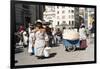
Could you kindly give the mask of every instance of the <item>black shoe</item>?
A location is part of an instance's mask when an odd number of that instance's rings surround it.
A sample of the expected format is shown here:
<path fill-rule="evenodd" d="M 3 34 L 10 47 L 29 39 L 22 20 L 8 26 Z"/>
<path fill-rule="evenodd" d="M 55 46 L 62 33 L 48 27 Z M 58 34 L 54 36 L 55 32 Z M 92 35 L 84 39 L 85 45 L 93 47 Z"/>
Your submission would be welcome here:
<path fill-rule="evenodd" d="M 31 53 L 30 56 L 34 55 L 34 53 Z"/>

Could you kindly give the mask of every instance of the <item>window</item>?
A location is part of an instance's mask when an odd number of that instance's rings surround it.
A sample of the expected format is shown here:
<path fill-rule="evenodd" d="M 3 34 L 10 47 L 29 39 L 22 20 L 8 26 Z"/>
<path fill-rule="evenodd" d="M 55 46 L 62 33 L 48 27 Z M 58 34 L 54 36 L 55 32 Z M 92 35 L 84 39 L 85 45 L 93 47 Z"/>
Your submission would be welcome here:
<path fill-rule="evenodd" d="M 65 16 L 62 16 L 62 19 L 65 19 Z"/>
<path fill-rule="evenodd" d="M 71 10 L 72 13 L 74 13 L 74 10 Z"/>
<path fill-rule="evenodd" d="M 70 14 L 69 17 L 70 19 Z"/>
<path fill-rule="evenodd" d="M 59 16 L 57 16 L 57 19 L 59 19 Z"/>
<path fill-rule="evenodd" d="M 55 15 L 52 15 L 52 17 L 55 17 Z"/>
<path fill-rule="evenodd" d="M 59 6 L 56 7 L 59 9 Z"/>
<path fill-rule="evenodd" d="M 74 21 L 72 21 L 72 25 L 74 25 Z"/>
<path fill-rule="evenodd" d="M 65 13 L 64 9 L 62 12 L 63 13 Z"/>
<path fill-rule="evenodd" d="M 68 12 L 70 13 L 70 9 Z"/>
<path fill-rule="evenodd" d="M 64 23 L 66 23 L 66 21 L 61 22 Z"/>
<path fill-rule="evenodd" d="M 69 21 L 69 25 L 71 25 L 71 21 Z"/>
<path fill-rule="evenodd" d="M 29 6 L 25 4 L 23 4 L 23 8 L 29 9 Z"/>
<path fill-rule="evenodd" d="M 59 21 L 58 20 L 57 25 L 59 25 Z"/>
<path fill-rule="evenodd" d="M 74 15 L 72 15 L 72 20 L 74 17 Z"/>
<path fill-rule="evenodd" d="M 59 14 L 59 11 L 57 11 L 57 14 Z"/>
<path fill-rule="evenodd" d="M 54 12 L 55 10 L 56 9 L 52 7 L 51 10 L 52 11 Z"/>
<path fill-rule="evenodd" d="M 54 22 L 52 21 L 54 20 L 49 20 L 50 23 Z"/>
<path fill-rule="evenodd" d="M 62 6 L 62 8 L 65 8 L 65 6 Z"/>

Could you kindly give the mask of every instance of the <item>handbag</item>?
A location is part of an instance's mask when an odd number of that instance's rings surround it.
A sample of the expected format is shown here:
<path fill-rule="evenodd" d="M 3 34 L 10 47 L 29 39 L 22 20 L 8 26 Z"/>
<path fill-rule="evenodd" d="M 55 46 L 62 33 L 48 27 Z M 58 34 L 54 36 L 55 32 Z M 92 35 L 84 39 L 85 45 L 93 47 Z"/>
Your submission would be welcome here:
<path fill-rule="evenodd" d="M 45 47 L 43 52 L 44 56 L 45 57 L 49 57 L 50 53 L 49 55 L 51 47 Z"/>

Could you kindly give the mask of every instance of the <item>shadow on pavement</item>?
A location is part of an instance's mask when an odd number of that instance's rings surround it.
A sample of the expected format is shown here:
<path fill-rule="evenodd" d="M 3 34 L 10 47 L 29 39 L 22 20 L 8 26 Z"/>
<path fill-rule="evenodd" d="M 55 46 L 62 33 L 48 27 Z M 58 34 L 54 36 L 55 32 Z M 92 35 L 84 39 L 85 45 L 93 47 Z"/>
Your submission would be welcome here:
<path fill-rule="evenodd" d="M 52 53 L 51 52 L 50 57 L 47 58 L 49 58 L 56 57 L 54 56 L 58 53 Z"/>
<path fill-rule="evenodd" d="M 40 59 L 46 59 L 50 58 L 55 57 L 55 55 L 58 53 L 51 53 L 49 57 L 43 57 Z"/>
<path fill-rule="evenodd" d="M 83 51 L 87 49 L 85 48 L 76 48 L 75 52 L 76 51 Z"/>
<path fill-rule="evenodd" d="M 55 44 L 57 45 L 52 45 L 52 47 L 59 47 L 61 45 L 59 44 Z"/>

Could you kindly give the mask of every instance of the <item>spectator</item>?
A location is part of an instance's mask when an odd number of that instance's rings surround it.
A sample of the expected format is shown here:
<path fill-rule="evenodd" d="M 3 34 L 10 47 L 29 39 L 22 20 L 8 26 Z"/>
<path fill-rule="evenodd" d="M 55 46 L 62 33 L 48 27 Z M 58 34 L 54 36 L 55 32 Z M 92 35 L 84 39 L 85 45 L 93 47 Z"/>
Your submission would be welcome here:
<path fill-rule="evenodd" d="M 52 33 L 51 28 L 50 29 L 47 25 L 46 27 L 46 32 L 48 36 L 49 40 L 48 43 L 50 48 L 51 46 L 52 48 L 52 41 L 53 37 Z"/>
<path fill-rule="evenodd" d="M 33 43 L 34 35 L 35 35 L 34 32 L 34 27 L 31 27 L 30 32 L 29 39 L 28 52 L 29 53 L 31 54 L 29 55 L 33 55 L 34 53 Z"/>
<path fill-rule="evenodd" d="M 28 35 L 26 31 L 24 31 L 23 34 L 23 43 L 26 48 L 28 44 Z"/>
<path fill-rule="evenodd" d="M 62 33 L 59 28 L 58 28 L 56 32 L 57 43 L 58 45 L 61 41 Z"/>

